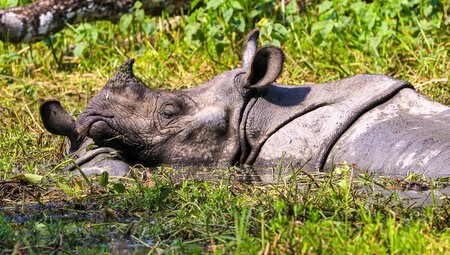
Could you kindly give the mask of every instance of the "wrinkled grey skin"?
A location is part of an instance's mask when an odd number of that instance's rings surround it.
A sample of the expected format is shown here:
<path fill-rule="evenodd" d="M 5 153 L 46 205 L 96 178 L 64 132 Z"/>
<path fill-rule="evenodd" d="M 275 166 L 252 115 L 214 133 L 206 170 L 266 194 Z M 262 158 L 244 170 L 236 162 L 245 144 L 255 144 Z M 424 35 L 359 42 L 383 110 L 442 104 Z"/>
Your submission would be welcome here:
<path fill-rule="evenodd" d="M 303 166 L 303 170 L 314 171 L 328 170 L 334 162 L 345 161 L 376 173 L 388 175 L 406 175 L 410 170 L 430 176 L 450 175 L 450 108 L 429 100 L 415 92 L 409 83 L 381 75 L 360 75 L 330 83 L 299 86 L 287 86 L 274 83 L 282 71 L 284 55 L 280 49 L 270 46 L 257 49 L 259 30 L 254 30 L 244 44 L 242 67 L 218 75 L 211 80 L 194 88 L 169 92 L 151 89 L 133 75 L 133 59 L 122 65 L 101 91 L 90 102 L 76 122 L 77 132 L 92 138 L 97 144 L 121 150 L 127 159 L 150 166 L 162 164 L 193 165 L 235 165 L 274 166 L 280 161 Z"/>
<path fill-rule="evenodd" d="M 75 120 L 66 112 L 58 101 L 45 101 L 40 107 L 40 113 L 45 128 L 51 133 L 68 137 L 68 142 L 66 152 L 76 163 L 70 163 L 65 169 L 65 171 L 72 171 L 76 174 L 80 174 L 78 169 L 81 169 L 85 175 L 98 174 L 106 171 L 110 176 L 123 176 L 127 174 L 130 168 L 129 165 L 122 160 L 117 158 L 118 154 L 117 150 L 107 147 L 99 147 L 95 145 L 92 139 L 78 134 L 75 128 Z"/>

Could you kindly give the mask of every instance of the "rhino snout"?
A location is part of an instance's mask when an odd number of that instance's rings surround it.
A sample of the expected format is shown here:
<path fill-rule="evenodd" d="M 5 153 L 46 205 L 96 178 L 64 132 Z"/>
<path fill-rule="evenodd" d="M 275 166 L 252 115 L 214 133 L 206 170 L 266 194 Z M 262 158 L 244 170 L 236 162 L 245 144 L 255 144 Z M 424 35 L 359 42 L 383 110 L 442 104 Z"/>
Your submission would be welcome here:
<path fill-rule="evenodd" d="M 114 137 L 117 133 L 107 122 L 105 117 L 99 116 L 89 116 L 85 117 L 81 116 L 76 122 L 76 129 L 78 133 L 92 138 L 96 140 L 108 139 Z"/>
<path fill-rule="evenodd" d="M 107 122 L 103 120 L 99 120 L 99 121 L 94 122 L 89 129 L 88 134 L 86 134 L 96 140 L 103 140 L 111 138 L 117 135 L 115 131 L 111 128 Z"/>

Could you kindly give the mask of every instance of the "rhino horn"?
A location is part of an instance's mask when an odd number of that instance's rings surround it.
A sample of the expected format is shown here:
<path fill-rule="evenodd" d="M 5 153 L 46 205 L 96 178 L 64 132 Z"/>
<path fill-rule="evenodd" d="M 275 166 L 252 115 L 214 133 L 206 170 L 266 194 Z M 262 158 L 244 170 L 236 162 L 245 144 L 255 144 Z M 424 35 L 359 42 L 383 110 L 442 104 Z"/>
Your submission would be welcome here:
<path fill-rule="evenodd" d="M 136 78 L 133 72 L 133 65 L 135 61 L 134 59 L 130 59 L 125 62 L 125 63 L 121 65 L 110 79 L 107 84 L 106 87 L 113 89 L 125 88 L 127 86 L 134 84 L 134 82 L 130 82 L 130 81 L 134 81 Z"/>

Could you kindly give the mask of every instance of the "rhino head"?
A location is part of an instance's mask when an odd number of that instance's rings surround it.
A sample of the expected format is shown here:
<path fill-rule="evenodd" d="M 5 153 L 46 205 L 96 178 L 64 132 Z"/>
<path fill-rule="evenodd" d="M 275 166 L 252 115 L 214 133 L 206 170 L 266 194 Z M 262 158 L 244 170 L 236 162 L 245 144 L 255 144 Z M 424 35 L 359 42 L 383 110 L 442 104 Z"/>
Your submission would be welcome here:
<path fill-rule="evenodd" d="M 50 133 L 67 137 L 68 139 L 66 149 L 66 153 L 73 161 L 65 167 L 65 171 L 72 171 L 76 174 L 79 174 L 80 168 L 86 175 L 103 173 L 105 171 L 114 176 L 122 176 L 127 174 L 130 168 L 128 164 L 118 157 L 116 150 L 112 148 L 95 146 L 94 141 L 90 138 L 79 134 L 76 130 L 75 121 L 71 115 L 65 111 L 60 102 L 53 100 L 49 100 L 40 105 L 40 113 L 44 126 Z"/>
<path fill-rule="evenodd" d="M 191 89 L 177 90 L 169 92 L 150 88 L 133 74 L 133 59 L 127 61 L 121 66 L 98 94 L 90 100 L 87 107 L 76 120 L 76 128 L 78 133 L 92 138 L 98 145 L 111 147 L 121 150 L 128 160 L 148 165 L 169 164 L 224 164 L 229 165 L 239 162 L 242 152 L 242 147 L 245 142 L 240 133 L 242 115 L 252 93 L 258 89 L 269 85 L 275 81 L 281 73 L 285 56 L 279 48 L 270 46 L 257 49 L 257 40 L 260 30 L 253 30 L 247 38 L 244 44 L 241 67 L 218 75 L 208 82 Z"/>

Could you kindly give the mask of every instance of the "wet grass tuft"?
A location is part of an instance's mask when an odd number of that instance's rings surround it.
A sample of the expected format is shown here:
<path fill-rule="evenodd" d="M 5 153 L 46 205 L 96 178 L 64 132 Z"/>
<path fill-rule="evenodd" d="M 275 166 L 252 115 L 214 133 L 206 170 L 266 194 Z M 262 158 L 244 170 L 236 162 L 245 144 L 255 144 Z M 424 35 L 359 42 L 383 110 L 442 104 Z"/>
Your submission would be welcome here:
<path fill-rule="evenodd" d="M 47 182 L 39 183 L 39 197 L 35 195 L 18 200 L 16 194 L 2 199 L 0 243 L 8 252 L 29 250 L 36 252 L 57 251 L 94 253 L 101 251 L 116 252 L 120 249 L 137 252 L 216 253 L 299 253 L 332 253 L 337 250 L 347 253 L 447 253 L 450 223 L 450 199 L 441 194 L 441 190 L 449 187 L 448 179 L 431 181 L 412 175 L 405 179 L 378 178 L 362 173 L 352 166 L 344 165 L 337 168 L 330 174 L 315 174 L 297 171 L 280 179 L 273 169 L 267 170 L 274 174 L 272 183 L 244 182 L 235 174 L 235 178 L 229 178 L 228 169 L 217 175 L 205 175 L 208 179 L 195 178 L 188 180 L 179 177 L 183 169 L 176 169 L 177 177 L 169 177 L 174 169 L 164 168 L 154 169 L 151 176 L 135 178 L 112 178 L 106 185 L 100 176 L 90 178 L 91 184 L 87 184 L 82 177 L 73 177 L 66 186 L 52 184 L 58 181 L 56 176 L 47 178 Z M 123 189 L 116 189 L 117 182 L 123 185 Z M 15 181 L 14 185 L 31 185 Z"/>

